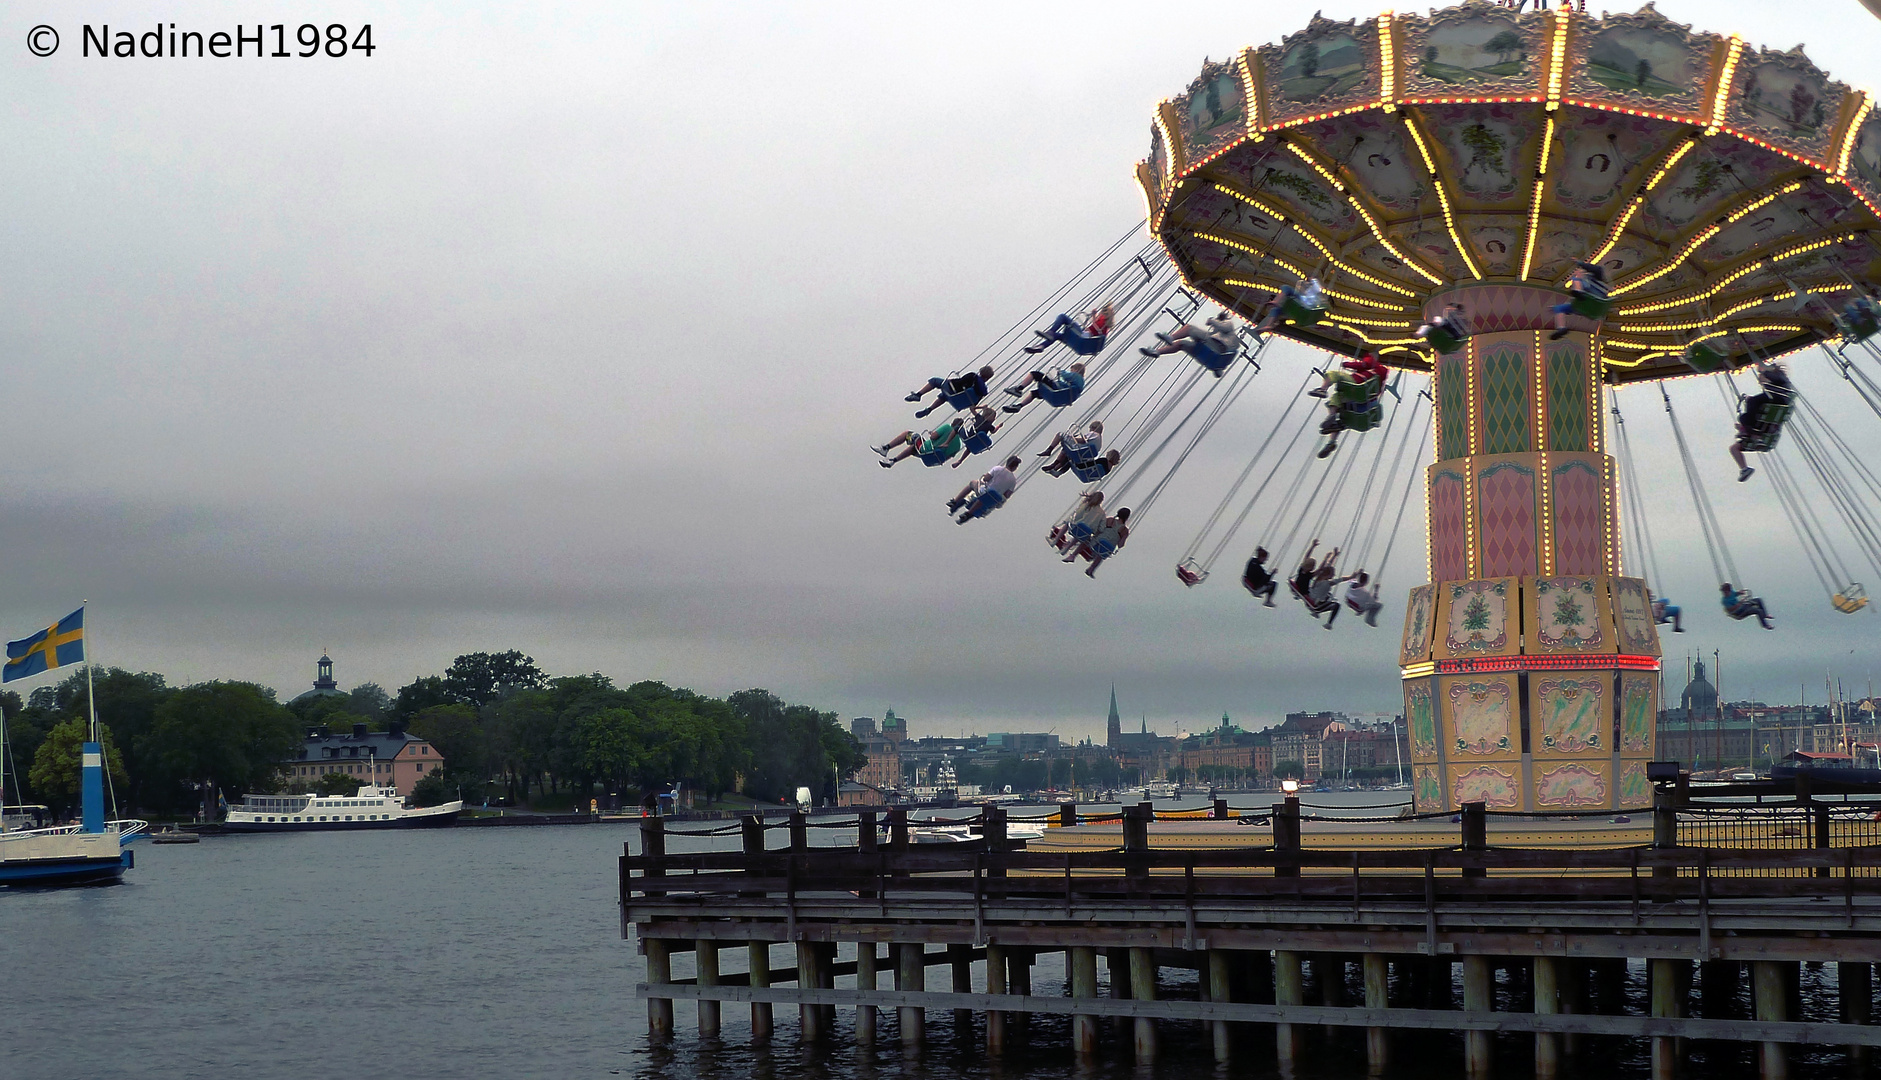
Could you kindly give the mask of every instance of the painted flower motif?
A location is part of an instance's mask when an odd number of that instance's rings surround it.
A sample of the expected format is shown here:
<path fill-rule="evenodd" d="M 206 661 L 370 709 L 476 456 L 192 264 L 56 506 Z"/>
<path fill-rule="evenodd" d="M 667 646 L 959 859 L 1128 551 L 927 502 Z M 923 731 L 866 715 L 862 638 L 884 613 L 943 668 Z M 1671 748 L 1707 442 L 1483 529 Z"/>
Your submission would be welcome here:
<path fill-rule="evenodd" d="M 1553 619 L 1553 624 L 1557 626 L 1576 626 L 1585 621 L 1585 613 L 1579 601 L 1571 596 L 1564 596 L 1556 601 Z"/>

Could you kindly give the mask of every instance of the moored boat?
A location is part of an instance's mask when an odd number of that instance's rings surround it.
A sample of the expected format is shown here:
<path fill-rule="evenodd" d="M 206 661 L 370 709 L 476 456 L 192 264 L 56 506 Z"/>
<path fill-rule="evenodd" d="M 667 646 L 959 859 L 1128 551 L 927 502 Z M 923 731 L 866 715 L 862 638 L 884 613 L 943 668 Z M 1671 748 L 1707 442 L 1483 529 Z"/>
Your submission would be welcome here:
<path fill-rule="evenodd" d="M 226 832 L 259 832 L 362 830 L 450 826 L 462 811 L 462 801 L 453 801 L 430 807 L 412 808 L 393 786 L 363 785 L 353 795 L 325 796 L 310 794 L 247 794 L 241 803 L 230 807 L 222 825 Z"/>

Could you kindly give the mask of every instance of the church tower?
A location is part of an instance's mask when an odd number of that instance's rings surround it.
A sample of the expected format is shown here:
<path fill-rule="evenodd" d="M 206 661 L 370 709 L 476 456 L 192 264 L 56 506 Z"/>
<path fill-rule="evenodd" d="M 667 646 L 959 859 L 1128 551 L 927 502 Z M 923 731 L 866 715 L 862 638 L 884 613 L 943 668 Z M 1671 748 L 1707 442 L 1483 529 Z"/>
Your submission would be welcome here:
<path fill-rule="evenodd" d="M 1110 704 L 1107 723 L 1107 746 L 1114 751 L 1121 748 L 1121 724 L 1114 684 L 1113 685 L 1110 698 Z"/>
<path fill-rule="evenodd" d="M 337 684 L 333 677 L 333 662 L 329 655 L 323 654 L 317 662 L 317 677 L 313 688 L 317 691 L 337 691 Z"/>

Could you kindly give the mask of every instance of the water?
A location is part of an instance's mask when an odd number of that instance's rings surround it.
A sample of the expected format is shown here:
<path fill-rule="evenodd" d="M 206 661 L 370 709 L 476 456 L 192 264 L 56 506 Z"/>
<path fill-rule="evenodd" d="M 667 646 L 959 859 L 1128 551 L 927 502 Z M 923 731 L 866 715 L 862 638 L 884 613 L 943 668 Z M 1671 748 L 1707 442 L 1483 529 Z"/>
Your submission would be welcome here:
<path fill-rule="evenodd" d="M 137 865 L 120 887 L 0 892 L 0 976 L 8 989 L 0 1017 L 0 1078 L 11 1080 L 233 1076 L 303 1080 L 321 1071 L 406 1078 L 635 1076 L 751 1080 L 816 1077 L 946 1080 L 981 1076 L 1136 1080 L 1217 1075 L 1209 1041 L 1195 1024 L 1164 1024 L 1162 1061 L 1152 1071 L 1133 1068 L 1128 1037 L 1104 1023 L 1101 1061 L 1081 1071 L 1067 1050 L 1069 1019 L 1038 1017 L 1001 1063 L 983 1058 L 983 1029 L 956 1031 L 949 1011 L 930 1011 L 926 1052 L 904 1059 L 887 1011 L 877 1049 L 854 1047 L 851 1010 L 839 1010 L 837 1035 L 822 1049 L 797 1045 L 795 1009 L 777 1007 L 777 1035 L 768 1049 L 750 1046 L 747 1006 L 726 1004 L 722 1040 L 701 1046 L 688 1003 L 676 1005 L 678 1037 L 669 1048 L 648 1044 L 643 1004 L 631 996 L 644 971 L 633 943 L 619 939 L 616 858 L 638 830 L 621 824 L 580 826 L 214 837 L 192 846 L 137 846 Z M 1396 1036 L 1394 1078 L 1454 1078 L 1462 1060 L 1458 1036 Z M 1363 1038 L 1349 1031 L 1312 1039 L 1305 1080 L 1364 1077 Z M 1646 1075 L 1644 1043 L 1594 1039 L 1580 1071 L 1619 1079 Z M 1231 1075 L 1256 1080 L 1271 1076 L 1272 1039 L 1254 1028 L 1243 1040 Z M 1718 1078 L 1755 1077 L 1748 1046 L 1694 1055 L 1694 1069 Z M 1499 1076 L 1532 1075 L 1531 1041 L 1506 1035 L 1498 1038 Z M 1832 968 L 1803 975 L 1811 1013 L 1833 1016 Z M 1034 974 L 1036 993 L 1064 993 L 1062 961 L 1042 956 Z M 1195 997 L 1195 975 L 1171 971 L 1165 997 Z M 1838 1054 L 1799 1057 L 1799 1070 L 1840 1063 Z M 848 840 L 841 830 L 811 830 L 819 842 Z M 669 851 L 710 842 L 674 837 Z M 1636 1010 L 1644 976 L 1636 966 L 1633 993 Z M 674 974 L 690 976 L 689 956 L 681 956 Z M 740 970 L 742 959 L 728 951 L 726 970 Z M 1258 804 L 1265 796 L 1239 796 L 1233 803 Z"/>

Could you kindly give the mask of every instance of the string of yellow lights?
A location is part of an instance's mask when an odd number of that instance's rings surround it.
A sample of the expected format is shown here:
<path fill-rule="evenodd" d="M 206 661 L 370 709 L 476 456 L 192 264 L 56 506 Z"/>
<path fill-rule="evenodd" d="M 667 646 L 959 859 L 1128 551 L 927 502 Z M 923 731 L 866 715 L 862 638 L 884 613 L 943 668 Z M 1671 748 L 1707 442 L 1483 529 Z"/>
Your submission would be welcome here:
<path fill-rule="evenodd" d="M 1400 117 L 1411 137 L 1428 171 L 1448 233 L 1459 255 L 1474 278 L 1481 281 L 1483 275 L 1456 227 L 1455 216 L 1441 175 L 1438 170 L 1421 131 L 1418 120 L 1408 110 L 1400 113 Z"/>

